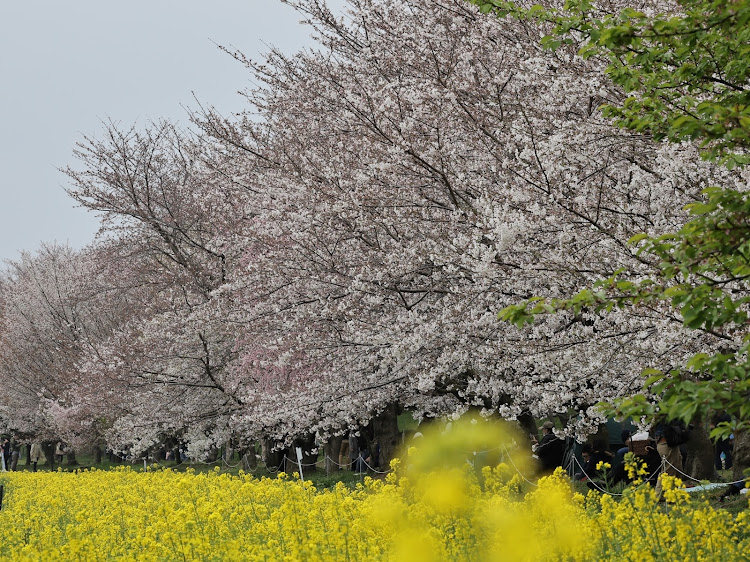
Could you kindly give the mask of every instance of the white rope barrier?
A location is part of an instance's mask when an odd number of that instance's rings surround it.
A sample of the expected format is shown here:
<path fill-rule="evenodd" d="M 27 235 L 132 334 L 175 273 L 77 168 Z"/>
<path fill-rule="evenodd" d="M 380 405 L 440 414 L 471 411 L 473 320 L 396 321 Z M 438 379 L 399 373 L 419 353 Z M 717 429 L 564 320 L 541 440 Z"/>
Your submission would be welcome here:
<path fill-rule="evenodd" d="M 262 459 L 260 459 L 260 463 L 262 466 L 258 465 L 257 460 L 256 462 L 256 466 L 250 469 L 245 471 L 245 472 L 249 472 L 253 474 L 255 474 L 265 469 L 268 472 L 274 473 Z"/>
<path fill-rule="evenodd" d="M 153 458 L 151 463 L 152 465 L 155 464 L 165 469 L 170 467 L 168 467 L 159 462 L 159 460 L 155 458 Z M 144 465 L 149 459 L 149 457 L 145 457 L 142 460 L 144 461 Z"/>
<path fill-rule="evenodd" d="M 651 481 L 655 475 L 666 472 L 666 466 L 670 467 L 678 474 L 691 481 L 701 484 L 700 488 L 728 486 L 747 482 L 747 478 L 731 482 L 710 482 L 706 483 L 689 475 L 669 462 L 666 457 L 662 457 L 662 464 L 645 479 L 644 483 Z M 312 463 L 302 463 L 302 467 L 309 467 L 316 466 L 327 461 L 341 469 L 356 469 L 357 461 L 361 461 L 368 470 L 376 474 L 387 474 L 393 472 L 392 469 L 381 471 L 369 464 L 361 455 L 347 464 L 341 464 L 326 454 L 322 459 Z M 601 487 L 587 472 L 576 456 L 572 453 L 569 471 L 577 465 L 581 472 L 588 480 L 592 487 L 603 493 L 613 496 L 620 496 L 624 494 L 611 492 Z M 508 449 L 504 445 L 489 449 L 468 453 L 474 455 L 486 453 L 501 449 L 514 469 L 525 482 L 533 486 L 539 486 L 525 476 L 515 463 Z M 263 469 L 272 474 L 280 473 L 286 461 L 296 466 L 300 463 L 284 454 L 278 466 L 273 467 L 268 465 L 264 460 L 260 458 L 260 465 L 248 471 L 254 473 Z M 213 466 L 220 463 L 231 469 L 236 468 L 242 464 L 242 458 L 235 464 L 228 463 L 223 455 L 216 461 L 201 461 L 190 459 L 190 465 L 199 464 L 207 466 Z M 151 462 L 165 469 L 169 468 L 154 457 Z M 142 457 L 145 466 L 150 457 Z"/>
<path fill-rule="evenodd" d="M 275 469 L 270 468 L 268 465 L 262 458 L 261 461 L 267 471 L 273 474 L 275 474 L 281 471 L 284 464 L 284 458 Z"/>
<path fill-rule="evenodd" d="M 662 470 L 662 466 L 661 465 L 645 479 L 644 482 L 650 482 L 655 477 L 659 475 Z"/>
<path fill-rule="evenodd" d="M 696 479 L 679 469 L 667 460 L 666 456 L 662 456 L 664 467 L 664 472 L 666 472 L 666 465 L 670 466 L 675 472 L 683 476 L 689 480 L 700 483 L 700 480 Z"/>
<path fill-rule="evenodd" d="M 226 460 L 222 455 L 222 464 L 232 469 L 237 467 L 241 465 L 242 463 L 241 457 L 240 459 L 237 463 L 233 465 L 226 461 Z"/>
<path fill-rule="evenodd" d="M 295 466 L 300 465 L 304 467 L 316 466 L 317 467 L 319 461 L 318 461 L 311 463 L 298 463 L 298 461 L 290 458 L 285 455 L 284 458 L 285 460 L 294 464 Z"/>
<path fill-rule="evenodd" d="M 514 462 L 510 454 L 505 446 L 502 446 L 503 450 L 505 454 L 508 458 L 513 467 L 520 476 L 524 480 L 529 484 L 536 487 L 539 485 L 531 481 L 520 471 Z"/>
<path fill-rule="evenodd" d="M 485 450 L 479 451 L 471 451 L 469 452 L 465 451 L 464 453 L 468 455 L 469 454 L 477 455 L 478 454 L 482 454 L 490 452 L 501 449 L 501 445 L 496 447 Z"/>
<path fill-rule="evenodd" d="M 724 482 L 710 482 L 703 484 L 703 481 L 692 477 L 676 467 L 665 458 L 667 457 L 662 457 L 665 464 L 668 465 L 678 473 L 684 476 L 688 479 L 698 483 L 703 485 L 727 485 L 727 486 L 741 483 L 746 481 L 746 479 L 730 482 L 722 483 Z"/>
<path fill-rule="evenodd" d="M 329 461 L 340 468 L 346 468 L 346 469 L 350 468 L 353 463 L 353 461 L 346 464 L 340 464 L 333 459 L 326 455 L 324 458 L 324 461 L 327 460 Z"/>
<path fill-rule="evenodd" d="M 191 465 L 200 464 L 208 466 L 217 465 L 221 463 L 225 464 L 233 468 L 239 465 L 239 463 L 233 466 L 226 462 L 223 457 L 216 461 L 210 462 L 199 461 L 191 459 L 187 461 L 183 461 L 174 466 L 178 466 L 184 462 L 186 462 Z M 143 457 L 139 460 L 143 460 L 144 464 L 151 459 L 151 465 L 155 464 L 159 466 L 164 469 L 171 468 L 175 467 L 169 467 L 161 462 L 156 458 L 147 457 Z"/>
<path fill-rule="evenodd" d="M 589 480 L 586 481 L 590 483 L 594 488 L 603 493 L 613 496 L 623 496 L 623 493 L 614 493 L 602 488 L 598 485 L 596 481 L 594 481 L 592 477 L 586 473 L 585 469 L 575 455 L 572 455 L 575 462 L 581 470 L 582 474 Z"/>
<path fill-rule="evenodd" d="M 202 461 L 195 459 L 191 459 L 189 464 L 199 464 L 209 466 L 211 466 L 219 464 L 222 462 L 222 458 L 215 461 Z"/>
<path fill-rule="evenodd" d="M 722 484 L 731 485 L 735 485 L 743 483 L 747 484 L 750 480 L 747 479 L 749 478 L 745 478 L 743 479 L 731 482 L 725 483 L 719 483 Z"/>
<path fill-rule="evenodd" d="M 603 489 L 588 475 L 578 459 L 575 455 L 572 455 L 572 461 L 580 467 L 581 471 L 592 485 L 594 487 L 601 492 L 606 493 L 613 496 L 623 496 L 623 493 L 614 493 Z M 645 479 L 644 478 L 643 482 L 637 486 L 641 487 L 648 484 L 655 476 L 663 472 L 664 465 L 663 463 Z"/>
<path fill-rule="evenodd" d="M 652 481 L 652 479 L 663 471 L 663 465 L 664 464 L 660 463 L 659 467 L 644 479 L 641 485 L 645 484 L 651 481 Z M 577 460 L 576 458 L 576 462 L 578 462 Z M 624 462 L 626 461 L 621 461 Z"/>
<path fill-rule="evenodd" d="M 370 466 L 364 458 L 360 456 L 359 459 L 363 460 L 362 461 L 365 465 L 369 469 L 375 473 L 380 474 L 387 474 L 393 471 L 390 469 L 386 471 L 380 471 Z"/>

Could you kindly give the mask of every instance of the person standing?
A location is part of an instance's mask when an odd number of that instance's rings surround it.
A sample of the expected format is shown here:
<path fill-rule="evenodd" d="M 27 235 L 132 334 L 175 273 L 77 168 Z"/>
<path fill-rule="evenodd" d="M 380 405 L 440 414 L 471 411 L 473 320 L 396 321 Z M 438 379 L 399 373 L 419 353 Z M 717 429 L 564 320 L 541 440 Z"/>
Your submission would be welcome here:
<path fill-rule="evenodd" d="M 16 471 L 20 455 L 20 445 L 18 442 L 14 442 L 12 448 L 10 466 L 10 471 Z"/>
<path fill-rule="evenodd" d="M 543 435 L 541 441 L 537 441 L 536 436 L 531 435 L 532 443 L 532 450 L 541 463 L 542 472 L 553 472 L 557 467 L 562 465 L 565 449 L 565 443 L 553 433 L 554 423 L 550 421 L 546 421 L 542 426 L 542 431 Z"/>
<path fill-rule="evenodd" d="M 37 472 L 37 466 L 39 462 L 45 459 L 41 444 L 37 442 L 31 443 L 30 455 L 30 459 L 32 464 L 32 468 L 33 472 Z"/>
<path fill-rule="evenodd" d="M 61 442 L 57 442 L 55 450 L 55 457 L 58 463 L 62 465 L 63 459 L 63 457 L 65 453 L 65 447 L 63 443 Z"/>
<path fill-rule="evenodd" d="M 657 481 L 655 492 L 658 499 L 661 499 L 662 485 L 662 478 L 665 474 L 675 477 L 679 477 L 683 469 L 682 460 L 682 456 L 679 446 L 684 442 L 681 437 L 675 437 L 674 421 L 671 425 L 665 418 L 660 418 L 653 427 L 653 436 L 658 454 L 661 458 L 662 465 L 662 469 Z"/>
<path fill-rule="evenodd" d="M 2 470 L 5 471 L 9 470 L 11 449 L 10 448 L 10 442 L 8 438 L 4 438 L 1 445 L 2 453 Z"/>

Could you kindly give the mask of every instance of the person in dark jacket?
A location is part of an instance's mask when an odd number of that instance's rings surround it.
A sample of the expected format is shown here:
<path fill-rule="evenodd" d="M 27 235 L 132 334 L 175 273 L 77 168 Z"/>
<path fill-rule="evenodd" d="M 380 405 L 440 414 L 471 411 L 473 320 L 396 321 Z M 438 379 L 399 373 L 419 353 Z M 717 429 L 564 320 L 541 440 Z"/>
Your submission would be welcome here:
<path fill-rule="evenodd" d="M 590 447 L 590 454 L 583 468 L 584 479 L 587 479 L 587 486 L 589 489 L 604 490 L 607 488 L 607 483 L 612 480 L 612 475 L 611 470 L 615 455 L 608 449 L 604 440 L 596 439 Z"/>
<path fill-rule="evenodd" d="M 537 441 L 536 437 L 532 435 L 532 449 L 535 455 L 540 461 L 542 472 L 552 472 L 557 467 L 562 465 L 565 449 L 565 445 L 564 441 L 556 436 L 553 431 L 555 426 L 552 421 L 547 421 L 542 426 L 542 431 L 543 435 L 541 441 Z"/>
<path fill-rule="evenodd" d="M 588 472 L 586 468 L 589 464 L 593 450 L 592 444 L 588 443 L 584 443 L 581 448 L 580 454 L 581 454 L 582 461 L 579 465 L 579 470 L 574 475 L 574 480 L 582 481 L 588 479 Z"/>
<path fill-rule="evenodd" d="M 13 444 L 11 453 L 10 470 L 12 471 L 16 471 L 20 455 L 20 446 L 17 442 Z"/>
<path fill-rule="evenodd" d="M 602 480 L 611 468 L 614 456 L 607 448 L 603 440 L 597 439 L 593 444 L 584 444 L 582 451 L 585 461 L 582 470 L 582 475 L 580 479 L 597 480 Z M 609 467 L 603 466 L 609 463 Z"/>

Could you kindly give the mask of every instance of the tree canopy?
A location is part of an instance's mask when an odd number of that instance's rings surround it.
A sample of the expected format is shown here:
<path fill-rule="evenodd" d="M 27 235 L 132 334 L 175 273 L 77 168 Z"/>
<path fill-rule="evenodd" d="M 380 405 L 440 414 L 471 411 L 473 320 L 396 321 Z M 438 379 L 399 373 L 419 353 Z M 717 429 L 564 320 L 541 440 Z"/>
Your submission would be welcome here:
<path fill-rule="evenodd" d="M 553 50 L 563 44 L 583 40 L 579 52 L 585 57 L 603 57 L 607 62 L 606 74 L 628 94 L 620 104 L 606 104 L 603 113 L 619 126 L 676 143 L 697 142 L 706 158 L 733 168 L 747 165 L 750 142 L 750 2 L 714 2 L 685 0 L 671 12 L 647 14 L 630 8 L 614 14 L 600 14 L 590 2 L 567 2 L 562 10 L 548 10 L 538 7 L 523 9 L 509 2 L 479 1 L 483 11 L 496 10 L 499 15 L 544 20 L 555 27 L 543 41 Z M 723 409 L 738 419 L 740 428 L 750 424 L 750 387 L 747 320 L 750 265 L 750 200 L 745 189 L 719 184 L 703 191 L 704 198 L 687 206 L 692 219 L 676 231 L 655 236 L 644 233 L 629 239 L 640 254 L 658 264 L 657 274 L 636 278 L 618 272 L 569 298 L 533 299 L 505 308 L 500 317 L 520 326 L 532 322 L 536 315 L 567 310 L 579 313 L 586 309 L 598 314 L 626 308 L 646 309 L 666 303 L 679 313 L 681 322 L 689 329 L 710 333 L 718 339 L 679 365 L 645 369 L 647 393 L 620 400 L 614 411 L 623 415 L 652 416 L 658 412 L 689 421 L 697 413 Z M 716 428 L 714 435 L 731 433 L 732 427 Z"/>
<path fill-rule="evenodd" d="M 291 1 L 315 30 L 318 46 L 290 56 L 272 50 L 262 63 L 233 52 L 252 76 L 245 112 L 230 117 L 199 107 L 189 128 L 158 122 L 139 130 L 110 125 L 78 144 L 69 193 L 84 207 L 103 216 L 100 239 L 64 268 L 54 264 L 70 259 L 65 252 L 27 258 L 40 275 L 10 275 L 3 284 L 2 337 L 36 344 L 6 346 L 0 359 L 0 377 L 15 385 L 13 365 L 37 365 L 35 373 L 53 378 L 55 393 L 29 402 L 35 424 L 74 440 L 88 419 L 110 446 L 136 455 L 167 439 L 187 444 L 195 455 L 228 440 L 244 445 L 262 437 L 286 444 L 316 434 L 321 441 L 364 426 L 384 413 L 408 407 L 417 417 L 457 416 L 473 407 L 508 418 L 557 417 L 567 420 L 566 431 L 581 436 L 594 432 L 605 416 L 594 405 L 630 396 L 642 388 L 636 373 L 650 367 L 680 374 L 658 380 L 671 390 L 719 380 L 712 365 L 725 355 L 726 384 L 695 386 L 715 406 L 721 402 L 743 364 L 745 294 L 743 192 L 747 182 L 739 105 L 724 137 L 673 132 L 665 115 L 697 100 L 685 108 L 714 128 L 715 115 L 696 108 L 714 94 L 724 108 L 737 101 L 740 69 L 705 83 L 701 94 L 682 80 L 661 98 L 648 70 L 673 79 L 657 38 L 618 42 L 619 55 L 598 44 L 611 24 L 645 33 L 649 22 L 676 17 L 619 13 L 626 5 L 614 1 L 610 15 L 573 3 L 567 11 L 506 6 L 500 19 L 463 0 L 349 0 L 347 17 L 335 18 L 320 0 Z M 522 332 L 496 318 L 501 309 L 520 325 L 540 312 L 553 311 Z M 59 305 L 38 288 L 66 279 Z M 623 63 L 635 52 L 656 53 L 654 62 Z M 641 72 L 643 87 L 623 86 L 627 72 Z M 73 324 L 65 316 L 81 309 L 92 318 Z M 705 32 L 733 39 L 720 22 Z M 56 341 L 58 354 L 31 353 Z M 608 280 L 569 299 L 599 279 Z M 546 299 L 517 306 L 537 294 Z"/>
<path fill-rule="evenodd" d="M 553 49 L 564 43 L 584 41 L 579 53 L 584 57 L 602 57 L 607 63 L 606 74 L 629 95 L 621 103 L 604 105 L 604 114 L 621 127 L 651 134 L 656 140 L 667 139 L 672 142 L 698 141 L 708 157 L 719 159 L 729 166 L 748 163 L 748 131 L 750 127 L 750 2 L 743 0 L 732 1 L 680 0 L 670 11 L 658 12 L 659 4 L 648 4 L 637 9 L 629 7 L 618 11 L 605 11 L 608 6 L 586 0 L 567 0 L 561 10 L 547 9 L 539 5 L 526 9 L 513 2 L 498 0 L 472 0 L 485 12 L 493 11 L 503 17 L 511 15 L 522 18 L 537 20 L 551 24 L 550 34 L 542 38 L 542 44 Z"/>

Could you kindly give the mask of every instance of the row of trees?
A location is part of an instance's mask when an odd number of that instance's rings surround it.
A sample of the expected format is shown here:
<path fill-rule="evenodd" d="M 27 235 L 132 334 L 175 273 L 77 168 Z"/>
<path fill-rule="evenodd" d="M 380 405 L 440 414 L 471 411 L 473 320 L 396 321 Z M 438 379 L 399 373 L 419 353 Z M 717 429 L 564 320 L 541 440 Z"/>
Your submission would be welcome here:
<path fill-rule="evenodd" d="M 140 130 L 110 123 L 100 135 L 84 139 L 76 149 L 77 164 L 67 169 L 73 199 L 102 218 L 98 243 L 80 252 L 53 245 L 11 264 L 2 282 L 1 383 L 8 395 L 0 414 L 7 427 L 22 436 L 63 436 L 70 444 L 99 443 L 136 455 L 168 439 L 184 442 L 194 456 L 230 440 L 242 449 L 263 438 L 280 444 L 319 438 L 335 447 L 339 435 L 371 423 L 386 459 L 396 445 L 396 413 L 407 408 L 420 418 L 453 415 L 477 407 L 528 423 L 536 417 L 561 417 L 573 434 L 590 434 L 603 419 L 595 404 L 636 392 L 641 368 L 681 364 L 698 351 L 723 345 L 719 334 L 685 330 L 680 319 L 666 306 L 616 310 L 605 316 L 585 307 L 545 318 L 523 331 L 496 320 L 498 311 L 536 294 L 559 299 L 619 271 L 638 279 L 658 274 L 660 262 L 625 243 L 640 232 L 658 235 L 681 228 L 687 217 L 684 205 L 702 200 L 702 189 L 715 184 L 743 189 L 747 173 L 702 160 L 695 145 L 656 143 L 652 135 L 617 128 L 599 112 L 601 104 L 620 105 L 628 94 L 605 74 L 606 59 L 576 55 L 586 39 L 574 39 L 551 51 L 539 44 L 551 24 L 485 14 L 464 0 L 350 0 L 346 17 L 335 17 L 320 0 L 292 1 L 314 29 L 318 47 L 288 57 L 273 50 L 262 63 L 231 53 L 248 68 L 257 87 L 247 92 L 247 110 L 229 118 L 207 107 L 194 111 L 189 131 L 162 121 Z"/>

